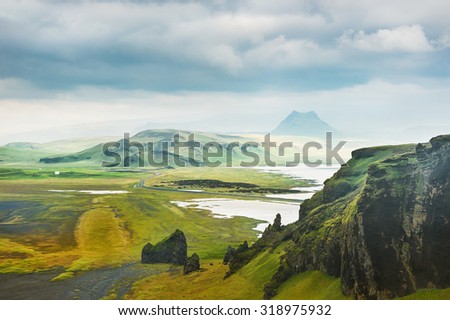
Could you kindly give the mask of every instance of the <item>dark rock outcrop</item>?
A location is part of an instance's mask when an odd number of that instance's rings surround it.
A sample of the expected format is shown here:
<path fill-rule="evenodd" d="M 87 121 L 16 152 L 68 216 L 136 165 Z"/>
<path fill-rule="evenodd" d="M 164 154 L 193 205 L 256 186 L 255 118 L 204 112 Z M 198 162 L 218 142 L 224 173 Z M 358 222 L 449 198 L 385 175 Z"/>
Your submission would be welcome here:
<path fill-rule="evenodd" d="M 175 232 L 165 239 L 155 245 L 149 243 L 145 245 L 142 251 L 141 258 L 141 262 L 146 264 L 157 263 L 169 263 L 179 265 L 184 265 L 187 259 L 187 244 L 185 236 L 183 232 L 177 229 Z"/>
<path fill-rule="evenodd" d="M 228 246 L 227 251 L 224 257 L 223 262 L 225 265 L 229 264 L 239 255 L 249 250 L 249 246 L 247 241 L 245 241 L 240 245 L 239 244 L 238 248 L 233 248 L 232 246 Z"/>
<path fill-rule="evenodd" d="M 233 259 L 236 254 L 236 249 L 231 246 L 228 246 L 227 251 L 225 254 L 223 261 L 224 266 L 225 265 L 228 265 Z"/>
<path fill-rule="evenodd" d="M 199 257 L 195 252 L 191 257 L 187 258 L 186 263 L 185 261 L 183 272 L 185 275 L 200 270 L 200 259 Z"/>
<path fill-rule="evenodd" d="M 262 234 L 261 238 L 250 247 L 246 241 L 237 248 L 236 249 L 229 246 L 224 258 L 224 264 L 229 264 L 229 270 L 226 275 L 226 277 L 230 276 L 262 252 L 268 249 L 273 250 L 278 247 L 281 243 L 291 238 L 294 225 L 292 224 L 288 226 L 283 226 L 281 222 L 281 215 L 277 214 L 273 224 L 269 225 Z"/>
<path fill-rule="evenodd" d="M 272 230 L 276 232 L 278 232 L 282 230 L 281 217 L 282 216 L 278 213 L 276 216 L 276 217 L 272 226 Z"/>
<path fill-rule="evenodd" d="M 236 249 L 229 246 L 222 263 L 229 265 L 229 270 L 225 277 L 227 277 L 231 275 L 237 270 L 250 261 L 254 256 L 256 250 L 250 250 L 250 248 L 247 241 L 245 241 L 240 245 Z"/>

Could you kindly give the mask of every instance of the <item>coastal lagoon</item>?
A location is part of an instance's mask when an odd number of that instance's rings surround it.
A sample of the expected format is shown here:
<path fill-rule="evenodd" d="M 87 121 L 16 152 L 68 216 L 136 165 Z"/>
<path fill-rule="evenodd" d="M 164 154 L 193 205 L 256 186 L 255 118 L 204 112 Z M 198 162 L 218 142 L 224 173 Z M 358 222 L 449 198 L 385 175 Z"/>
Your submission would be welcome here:
<path fill-rule="evenodd" d="M 173 203 L 180 207 L 210 211 L 213 216 L 217 218 L 231 218 L 237 216 L 244 216 L 265 222 L 259 223 L 255 229 L 262 232 L 274 219 L 278 212 L 282 217 L 282 223 L 285 225 L 297 221 L 301 202 L 310 198 L 318 191 L 322 189 L 324 181 L 332 176 L 339 168 L 339 166 L 322 166 L 315 168 L 311 168 L 304 165 L 294 167 L 259 167 L 255 169 L 275 174 L 280 174 L 301 180 L 307 180 L 311 182 L 311 187 L 298 187 L 292 189 L 302 192 L 300 193 L 267 195 L 267 201 L 214 198 L 208 198 L 183 201 L 173 201 Z M 299 202 L 291 202 L 296 199 Z"/>

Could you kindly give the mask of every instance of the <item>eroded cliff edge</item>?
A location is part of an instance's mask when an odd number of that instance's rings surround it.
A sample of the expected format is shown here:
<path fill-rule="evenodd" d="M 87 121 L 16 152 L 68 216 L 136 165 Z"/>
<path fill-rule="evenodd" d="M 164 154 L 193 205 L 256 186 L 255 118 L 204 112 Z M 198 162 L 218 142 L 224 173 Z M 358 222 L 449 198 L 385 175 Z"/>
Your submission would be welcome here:
<path fill-rule="evenodd" d="M 410 294 L 421 288 L 448 288 L 450 284 L 450 136 L 438 136 L 426 144 L 381 147 L 357 150 L 350 161 L 325 183 L 324 189 L 301 206 L 298 222 L 279 231 L 279 236 L 266 235 L 253 245 L 253 251 L 262 246 L 274 245 L 273 239 L 290 239 L 290 244 L 281 262 L 279 269 L 265 288 L 265 299 L 275 295 L 278 287 L 292 275 L 309 270 L 319 270 L 342 280 L 342 289 L 344 293 L 357 299 L 389 299 Z"/>

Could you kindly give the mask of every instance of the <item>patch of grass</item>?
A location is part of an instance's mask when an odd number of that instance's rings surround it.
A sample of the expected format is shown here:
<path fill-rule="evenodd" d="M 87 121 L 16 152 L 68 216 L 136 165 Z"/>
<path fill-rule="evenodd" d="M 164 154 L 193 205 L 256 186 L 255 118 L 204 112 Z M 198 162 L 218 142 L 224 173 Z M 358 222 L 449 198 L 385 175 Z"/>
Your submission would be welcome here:
<path fill-rule="evenodd" d="M 400 298 L 398 299 L 401 300 L 450 300 L 450 288 L 446 288 L 448 289 L 423 289 L 419 290 L 413 294 Z"/>
<path fill-rule="evenodd" d="M 278 294 L 272 299 L 276 300 L 342 300 L 349 299 L 341 292 L 341 282 L 339 278 L 333 278 L 319 271 L 308 271 L 292 277 L 289 280 L 282 284 L 278 290 Z"/>
<path fill-rule="evenodd" d="M 187 299 L 198 300 L 221 299 L 248 299 L 252 296 L 256 299 L 261 298 L 254 295 L 255 288 L 244 279 L 240 277 L 229 278 L 224 280 L 224 275 L 229 268 L 223 265 L 219 259 L 202 262 L 201 266 L 204 270 L 187 275 L 183 275 L 181 269 L 175 272 L 165 273 L 142 280 L 134 284 L 131 293 L 124 298 L 128 299 L 139 300 L 143 299 L 148 300 L 166 300 Z M 213 262 L 213 266 L 208 265 Z"/>
<path fill-rule="evenodd" d="M 310 182 L 287 177 L 281 174 L 269 173 L 253 169 L 233 168 L 222 168 L 224 167 L 212 168 L 203 167 L 197 168 L 188 167 L 184 168 L 179 168 L 172 170 L 162 170 L 160 175 L 149 176 L 145 184 L 149 186 L 168 185 L 173 184 L 173 181 L 180 181 L 185 180 L 190 177 L 195 177 L 196 180 L 219 180 L 225 183 L 231 183 L 242 182 L 254 184 L 262 188 L 288 189 L 290 188 L 297 187 L 310 186 Z"/>
<path fill-rule="evenodd" d="M 50 281 L 54 282 L 57 281 L 62 281 L 73 278 L 75 275 L 75 273 L 73 272 L 64 272 L 51 279 Z"/>
<path fill-rule="evenodd" d="M 228 244 L 235 244 L 247 239 L 256 240 L 258 233 L 251 229 L 257 225 L 256 220 L 243 217 L 237 217 L 230 219 L 218 219 L 211 217 L 207 211 L 181 208 L 170 202 L 196 198 L 202 196 L 191 194 L 138 190 L 121 198 L 111 197 L 109 204 L 116 209 L 117 214 L 125 221 L 125 226 L 131 233 L 131 240 L 130 249 L 133 256 L 139 259 L 142 246 L 148 242 L 155 244 L 166 237 L 177 229 L 182 230 L 187 238 L 189 254 L 196 252 L 203 259 L 213 259 L 222 258 L 226 251 Z"/>
<path fill-rule="evenodd" d="M 30 273 L 38 271 L 53 269 L 56 266 L 60 266 L 69 265 L 76 257 L 76 253 L 72 251 L 68 251 L 53 253 L 46 253 L 39 251 L 36 247 L 28 246 L 3 238 L 0 241 L 0 273 Z"/>
<path fill-rule="evenodd" d="M 26 246 L 12 241 L 8 239 L 0 239 L 0 256 L 2 260 L 3 261 L 7 259 L 20 258 L 24 258 L 35 255 L 35 250 L 32 249 Z"/>
<path fill-rule="evenodd" d="M 260 254 L 248 264 L 231 276 L 225 279 L 224 276 L 228 270 L 228 266 L 223 265 L 221 260 L 207 260 L 201 263 L 202 271 L 187 275 L 183 275 L 181 270 L 170 273 L 165 273 L 147 278 L 137 282 L 133 286 L 132 292 L 125 298 L 130 299 L 146 299 L 155 300 L 159 299 L 168 300 L 174 299 L 215 300 L 235 300 L 248 299 L 253 300 L 262 299 L 264 286 L 270 279 L 279 267 L 280 257 L 286 244 L 283 244 L 273 251 L 268 250 Z"/>
<path fill-rule="evenodd" d="M 99 179 L 121 179 L 132 178 L 136 180 L 136 174 L 141 174 L 144 172 L 134 172 L 132 171 L 122 172 L 110 170 L 103 170 L 83 168 L 60 167 L 56 166 L 49 168 L 49 166 L 43 166 L 37 170 L 36 166 L 26 167 L 28 166 L 22 166 L 18 168 L 2 167 L 0 165 L 0 180 L 32 179 L 34 180 L 39 179 L 47 180 L 48 179 L 55 181 L 57 183 L 61 182 L 63 183 L 75 179 L 82 179 L 87 178 L 96 179 L 97 183 Z M 56 171 L 60 171 L 58 175 L 55 174 Z"/>
<path fill-rule="evenodd" d="M 14 148 L 0 147 L 0 161 L 5 162 L 10 164 L 21 163 L 21 164 L 26 163 L 34 163 L 38 161 L 41 157 L 48 156 L 51 152 L 40 150 L 30 150 L 22 149 L 18 150 Z"/>
<path fill-rule="evenodd" d="M 259 288 L 259 291 L 261 294 L 265 284 L 268 283 L 277 270 L 280 265 L 280 257 L 284 254 L 284 250 L 288 244 L 288 242 L 284 242 L 275 249 L 269 249 L 261 253 L 253 259 L 246 265 L 242 268 L 238 270 L 237 274 L 241 276 L 249 281 Z"/>
<path fill-rule="evenodd" d="M 115 215 L 111 208 L 102 206 L 103 200 L 98 199 L 95 208 L 86 212 L 80 217 L 78 225 L 75 231 L 76 239 L 81 258 L 75 261 L 68 270 L 83 270 L 94 269 L 105 265 L 110 266 L 117 265 L 123 262 L 131 260 L 129 253 L 128 246 L 130 239 L 130 234 L 124 227 L 124 221 L 117 217 Z"/>

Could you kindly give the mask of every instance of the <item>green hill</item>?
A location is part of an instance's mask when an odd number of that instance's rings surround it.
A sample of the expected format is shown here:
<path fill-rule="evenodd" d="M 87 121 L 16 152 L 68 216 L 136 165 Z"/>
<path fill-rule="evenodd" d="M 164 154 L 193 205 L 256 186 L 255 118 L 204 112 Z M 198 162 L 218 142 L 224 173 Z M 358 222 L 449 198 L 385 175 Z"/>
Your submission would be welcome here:
<path fill-rule="evenodd" d="M 95 151 L 97 150 L 102 151 L 97 147 L 102 142 L 108 141 L 111 139 L 118 139 L 113 137 L 93 137 L 91 138 L 80 138 L 74 139 L 58 140 L 46 143 L 24 142 L 11 142 L 0 148 L 0 164 L 17 165 L 34 165 L 40 162 L 41 159 L 49 159 L 49 163 L 66 163 L 94 159 L 96 156 Z"/>
<path fill-rule="evenodd" d="M 234 142 L 241 145 L 248 142 L 248 138 L 237 136 L 231 136 L 209 133 L 184 131 L 169 129 L 163 130 L 149 130 L 141 132 L 131 137 L 129 141 L 131 145 L 141 144 L 145 154 L 140 154 L 138 148 L 134 147 L 129 148 L 129 152 L 124 154 L 124 139 L 113 141 L 116 145 L 108 149 L 118 154 L 122 160 L 122 164 L 126 161 L 132 166 L 141 166 L 142 160 L 146 166 L 149 156 L 153 159 L 154 164 L 150 163 L 153 166 L 177 166 L 181 163 L 188 164 L 195 166 L 203 166 L 208 159 L 204 158 L 203 147 L 208 144 L 213 145 L 210 152 L 216 152 L 217 148 L 215 146 L 222 148 L 222 155 L 209 158 L 211 162 L 220 161 L 225 164 L 228 159 L 232 159 L 232 164 L 236 164 L 242 161 L 250 161 L 249 158 L 243 156 L 239 149 L 235 148 L 227 150 L 227 146 Z M 69 163 L 89 165 L 100 165 L 104 162 L 113 166 L 113 159 L 105 155 L 102 149 L 103 143 L 79 152 L 49 156 L 41 158 L 39 162 L 46 164 L 60 164 Z M 188 145 L 192 145 L 194 152 L 190 153 L 187 147 L 174 148 L 171 143 L 174 141 L 174 135 L 179 135 L 179 141 Z M 251 147 L 247 149 L 254 152 L 261 156 L 263 152 L 261 148 Z M 189 141 L 191 134 L 195 143 Z M 227 155 L 229 151 L 232 156 Z M 166 163 L 163 158 L 167 158 Z"/>

